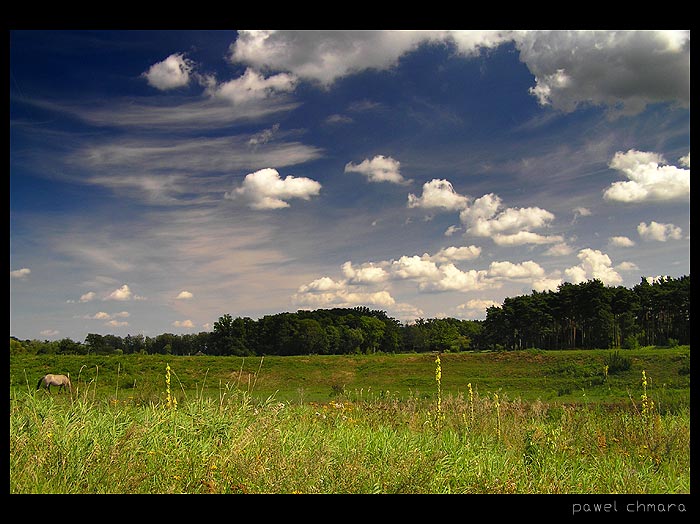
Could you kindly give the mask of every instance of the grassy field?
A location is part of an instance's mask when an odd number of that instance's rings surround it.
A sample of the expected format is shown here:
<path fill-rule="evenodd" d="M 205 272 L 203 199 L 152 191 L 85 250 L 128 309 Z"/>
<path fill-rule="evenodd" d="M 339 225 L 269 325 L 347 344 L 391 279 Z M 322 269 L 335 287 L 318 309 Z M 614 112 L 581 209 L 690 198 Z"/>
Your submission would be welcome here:
<path fill-rule="evenodd" d="M 10 360 L 10 493 L 459 493 L 686 494 L 690 492 L 690 401 L 689 346 L 677 348 L 648 348 L 619 352 L 629 360 L 629 370 L 605 374 L 612 351 L 585 351 L 481 353 L 424 354 L 242 358 L 230 357 L 177 357 L 161 355 L 85 356 L 13 356 Z M 39 377 L 47 372 L 70 373 L 74 386 L 73 395 L 34 391 Z"/>

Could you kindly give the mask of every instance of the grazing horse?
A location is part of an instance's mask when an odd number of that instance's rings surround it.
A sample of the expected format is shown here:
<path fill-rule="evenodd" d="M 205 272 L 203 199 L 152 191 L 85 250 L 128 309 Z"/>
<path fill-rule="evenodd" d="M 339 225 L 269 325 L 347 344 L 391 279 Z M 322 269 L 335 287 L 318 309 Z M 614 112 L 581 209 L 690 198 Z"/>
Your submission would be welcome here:
<path fill-rule="evenodd" d="M 63 390 L 67 387 L 70 393 L 72 390 L 70 379 L 65 375 L 60 375 L 48 374 L 40 378 L 37 384 L 37 391 L 43 386 L 50 392 L 50 386 L 58 386 L 59 391 Z"/>

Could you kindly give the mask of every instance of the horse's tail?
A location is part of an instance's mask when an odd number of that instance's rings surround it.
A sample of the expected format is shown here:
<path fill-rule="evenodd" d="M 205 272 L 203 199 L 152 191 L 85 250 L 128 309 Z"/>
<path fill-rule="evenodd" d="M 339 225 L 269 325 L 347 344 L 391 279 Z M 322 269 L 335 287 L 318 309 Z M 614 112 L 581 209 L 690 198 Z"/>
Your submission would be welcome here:
<path fill-rule="evenodd" d="M 36 390 L 37 389 L 38 391 L 41 387 L 42 382 L 44 378 L 43 376 L 42 378 L 40 378 L 37 384 Z"/>

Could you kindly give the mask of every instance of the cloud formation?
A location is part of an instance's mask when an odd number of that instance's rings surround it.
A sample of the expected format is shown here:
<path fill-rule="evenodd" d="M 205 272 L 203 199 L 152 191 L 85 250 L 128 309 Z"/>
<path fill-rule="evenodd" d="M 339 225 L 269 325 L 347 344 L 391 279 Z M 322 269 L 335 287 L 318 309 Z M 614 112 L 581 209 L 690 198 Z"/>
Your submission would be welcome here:
<path fill-rule="evenodd" d="M 31 271 L 29 268 L 21 268 L 21 269 L 10 271 L 10 276 L 11 278 L 20 279 L 24 279 L 30 275 Z"/>
<path fill-rule="evenodd" d="M 144 72 L 143 75 L 151 86 L 160 90 L 168 90 L 186 86 L 190 81 L 190 74 L 193 69 L 193 62 L 185 58 L 183 54 L 172 54 L 162 61 L 152 65 L 147 72 Z"/>
<path fill-rule="evenodd" d="M 586 248 L 579 251 L 578 257 L 581 262 L 578 266 L 574 266 L 565 270 L 565 274 L 569 277 L 572 283 L 576 284 L 584 282 L 590 279 L 598 279 L 606 285 L 614 286 L 619 285 L 622 281 L 622 277 L 615 270 L 612 266 L 612 262 L 609 256 L 600 251 L 589 248 Z"/>
<path fill-rule="evenodd" d="M 637 230 L 640 236 L 643 240 L 664 242 L 670 239 L 677 240 L 682 237 L 682 229 L 672 224 L 665 224 L 652 221 L 648 225 L 643 221 L 637 226 Z"/>
<path fill-rule="evenodd" d="M 478 237 L 490 237 L 497 245 L 514 245 L 559 243 L 563 241 L 563 237 L 557 235 L 547 236 L 532 232 L 531 229 L 537 229 L 547 226 L 554 218 L 553 213 L 538 207 L 516 208 L 506 208 L 499 212 L 502 206 L 502 200 L 496 195 L 491 193 L 476 199 L 473 204 L 460 212 L 460 219 L 465 226 L 467 234 L 471 234 Z"/>
<path fill-rule="evenodd" d="M 406 179 L 400 174 L 400 162 L 392 158 L 382 155 L 378 155 L 370 159 L 364 159 L 360 164 L 355 164 L 348 162 L 345 167 L 344 173 L 359 173 L 363 175 L 371 182 L 388 182 L 396 184 L 407 184 L 411 181 Z"/>
<path fill-rule="evenodd" d="M 293 91 L 296 85 L 295 76 L 284 73 L 273 75 L 266 78 L 260 73 L 249 67 L 240 77 L 221 83 L 210 80 L 206 92 L 210 96 L 228 101 L 235 105 L 262 101 L 281 93 L 287 93 Z"/>
<path fill-rule="evenodd" d="M 441 209 L 451 211 L 460 210 L 467 206 L 469 201 L 468 197 L 458 194 L 449 181 L 442 179 L 433 179 L 423 185 L 423 194 L 419 197 L 411 193 L 408 196 L 408 208 Z"/>
<path fill-rule="evenodd" d="M 570 112 L 585 104 L 606 106 L 613 114 L 636 115 L 650 103 L 670 101 L 687 107 L 690 99 L 690 31 L 593 31 L 589 30 L 549 31 L 293 31 L 239 31 L 238 38 L 230 47 L 230 60 L 257 68 L 288 71 L 301 78 L 328 86 L 343 76 L 368 69 L 383 70 L 394 67 L 402 56 L 422 45 L 449 45 L 459 55 L 472 56 L 507 43 L 515 45 L 521 60 L 535 77 L 535 84 L 529 91 L 540 103 L 564 112 Z"/>
<path fill-rule="evenodd" d="M 289 207 L 287 200 L 292 199 L 308 200 L 313 196 L 319 195 L 321 188 L 321 184 L 314 180 L 304 177 L 296 177 L 289 175 L 282 179 L 276 169 L 266 168 L 247 175 L 241 186 L 225 194 L 225 198 L 232 199 L 240 197 L 246 200 L 252 209 L 260 210 L 279 209 Z"/>
<path fill-rule="evenodd" d="M 619 171 L 629 179 L 629 181 L 615 182 L 604 192 L 603 196 L 605 200 L 629 203 L 634 203 L 648 201 L 663 201 L 689 198 L 690 192 L 690 169 L 684 169 L 669 165 L 660 165 L 665 163 L 663 157 L 656 153 L 639 151 L 631 149 L 626 152 L 617 152 L 609 164 L 610 168 Z M 682 163 L 689 165 L 690 160 L 689 156 L 682 158 Z"/>

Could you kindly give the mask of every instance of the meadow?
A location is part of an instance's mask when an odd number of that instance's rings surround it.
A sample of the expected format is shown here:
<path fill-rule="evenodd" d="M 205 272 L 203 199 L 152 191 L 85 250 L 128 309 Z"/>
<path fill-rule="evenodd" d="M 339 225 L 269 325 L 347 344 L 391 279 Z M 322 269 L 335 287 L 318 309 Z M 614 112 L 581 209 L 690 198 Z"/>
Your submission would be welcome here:
<path fill-rule="evenodd" d="M 211 493 L 270 494 L 690 494 L 690 381 L 689 346 L 619 351 L 603 350 L 534 351 L 432 354 L 398 354 L 274 357 L 227 357 L 148 355 L 16 355 L 10 357 L 10 493 L 131 494 Z M 37 380 L 46 372 L 71 374 L 73 393 L 36 391 Z"/>

